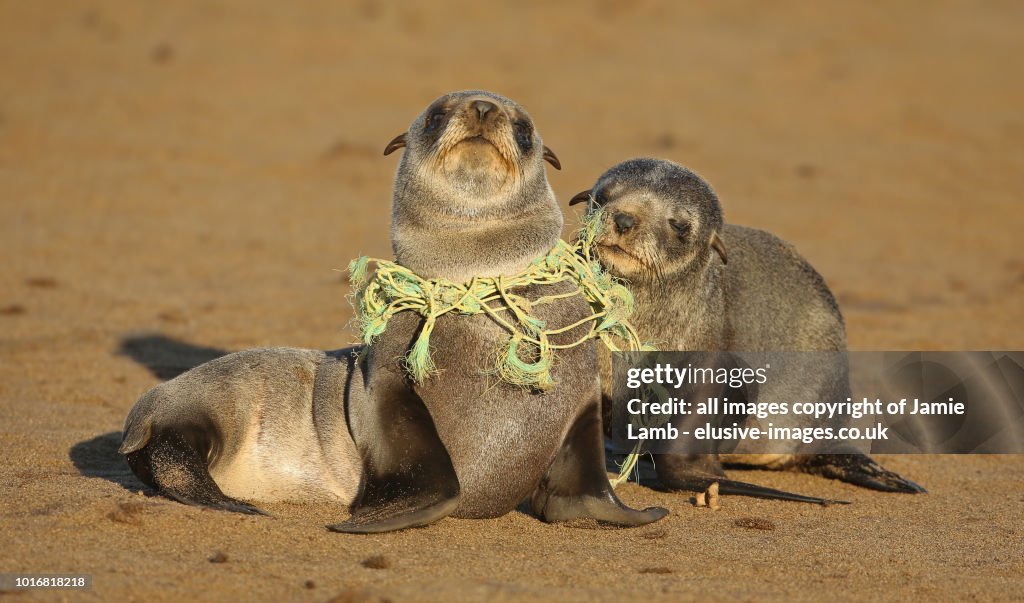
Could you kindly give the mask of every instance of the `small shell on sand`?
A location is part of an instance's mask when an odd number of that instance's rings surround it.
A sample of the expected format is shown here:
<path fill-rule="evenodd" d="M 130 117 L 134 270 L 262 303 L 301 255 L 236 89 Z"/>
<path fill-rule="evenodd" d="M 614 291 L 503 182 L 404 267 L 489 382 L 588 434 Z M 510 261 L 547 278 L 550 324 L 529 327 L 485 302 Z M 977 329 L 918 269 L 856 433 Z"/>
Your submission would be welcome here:
<path fill-rule="evenodd" d="M 698 494 L 695 498 L 695 506 L 700 507 L 706 507 L 714 511 L 720 509 L 719 496 L 719 486 L 717 482 L 713 482 L 705 492 Z"/>

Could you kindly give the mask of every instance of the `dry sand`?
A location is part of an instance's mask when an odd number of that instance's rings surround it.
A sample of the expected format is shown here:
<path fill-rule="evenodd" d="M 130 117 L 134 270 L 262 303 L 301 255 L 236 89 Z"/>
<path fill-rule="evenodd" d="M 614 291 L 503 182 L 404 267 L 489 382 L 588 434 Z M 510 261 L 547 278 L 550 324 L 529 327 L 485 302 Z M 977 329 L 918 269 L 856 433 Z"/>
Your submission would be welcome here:
<path fill-rule="evenodd" d="M 686 497 L 627 484 L 620 493 L 632 505 L 662 504 L 673 513 L 661 523 L 633 530 L 586 530 L 546 524 L 519 512 L 488 521 L 444 520 L 426 529 L 362 538 L 324 530 L 345 513 L 328 505 L 270 505 L 274 520 L 198 510 L 146 493 L 115 454 L 122 420 L 137 397 L 160 380 L 219 354 L 264 344 L 334 349 L 353 340 L 340 269 L 356 254 L 388 255 L 390 187 L 397 160 L 380 152 L 427 102 L 447 90 L 481 86 L 523 102 L 566 168 L 550 178 L 561 200 L 587 187 L 603 169 L 628 156 L 671 157 L 698 170 L 718 189 L 729 221 L 768 229 L 793 242 L 825 276 L 841 300 L 853 349 L 1019 349 L 1023 342 L 1024 108 L 1024 6 L 1017 2 L 792 3 L 592 4 L 505 3 L 411 4 L 405 11 L 368 2 L 10 2 L 0 5 L 0 528 L 0 572 L 87 572 L 94 576 L 94 589 L 67 598 L 153 601 L 198 599 L 403 600 L 960 599 L 1019 599 L 1024 585 L 1024 463 L 1020 457 L 885 456 L 883 463 L 930 488 L 926 496 L 883 495 L 804 475 L 743 471 L 741 479 L 855 503 L 831 508 L 725 497 L 718 513 L 692 507 Z M 770 522 L 770 531 L 739 527 L 742 517 Z M 17 601 L 60 597 L 51 591 L 18 594 Z"/>

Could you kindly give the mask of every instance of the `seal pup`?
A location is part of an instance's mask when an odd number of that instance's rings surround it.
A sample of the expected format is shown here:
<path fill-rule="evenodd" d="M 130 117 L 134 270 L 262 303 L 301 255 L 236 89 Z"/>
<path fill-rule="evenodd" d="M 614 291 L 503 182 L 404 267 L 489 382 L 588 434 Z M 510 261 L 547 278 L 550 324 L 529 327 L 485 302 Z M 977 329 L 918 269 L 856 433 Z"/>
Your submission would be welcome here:
<path fill-rule="evenodd" d="M 328 500 L 350 504 L 361 481 L 361 463 L 348 428 L 345 409 L 353 399 L 358 405 L 362 392 L 358 348 L 327 351 L 287 348 L 268 348 L 242 351 L 209 361 L 151 389 L 136 402 L 126 419 L 120 451 L 140 481 L 183 503 L 249 514 L 264 514 L 260 509 L 242 500 L 262 502 Z"/>
<path fill-rule="evenodd" d="M 844 318 L 824 280 L 792 246 L 764 231 L 724 223 L 719 202 L 709 184 L 688 169 L 666 160 L 632 159 L 614 166 L 599 177 L 593 189 L 575 195 L 569 205 L 586 201 L 604 210 L 603 236 L 597 241 L 601 263 L 613 274 L 627 281 L 637 300 L 633 323 L 642 338 L 668 350 L 719 352 L 738 351 L 846 351 Z M 777 469 L 792 469 L 837 479 L 875 490 L 917 493 L 925 490 L 853 449 L 836 449 L 837 454 L 690 455 L 663 455 L 655 461 L 659 480 L 665 487 L 683 489 L 706 488 L 708 483 L 724 476 L 721 462 Z M 851 395 L 845 360 L 841 366 L 823 374 L 805 375 L 801 384 L 831 399 L 845 400 Z M 795 385 L 769 380 L 766 400 L 786 399 L 775 394 Z M 610 379 L 610 360 L 606 354 L 601 366 L 607 383 Z M 761 496 L 748 491 L 731 492 L 725 483 L 722 492 Z"/>
<path fill-rule="evenodd" d="M 642 525 L 665 517 L 667 510 L 654 507 L 639 511 L 625 507 L 615 495 L 605 471 L 596 344 L 591 340 L 561 351 L 553 370 L 555 385 L 544 392 L 513 386 L 488 376 L 496 351 L 509 334 L 488 315 L 439 316 L 431 335 L 431 355 L 440 374 L 413 384 L 402 361 L 418 335 L 424 319 L 412 311 L 392 316 L 386 330 L 367 349 L 364 374 L 368 404 L 349 407 L 350 428 L 364 465 L 363 483 L 347 520 L 328 527 L 338 532 L 381 532 L 428 524 L 445 516 L 485 518 L 506 514 L 528 498 L 535 515 L 548 522 L 587 519 L 623 526 Z M 544 160 L 558 168 L 558 159 L 544 145 L 528 113 L 515 102 L 487 91 L 462 91 L 439 97 L 386 147 L 386 154 L 405 147 L 394 185 L 391 237 L 396 262 L 421 276 L 465 283 L 476 276 L 491 277 L 516 274 L 559 242 L 563 219 L 544 171 Z M 534 315 L 551 328 L 569 326 L 592 313 L 587 302 L 577 296 L 534 306 Z M 564 283 L 516 288 L 515 295 L 528 299 L 574 291 L 575 285 Z M 582 324 L 557 337 L 557 343 L 572 343 L 588 332 Z"/>

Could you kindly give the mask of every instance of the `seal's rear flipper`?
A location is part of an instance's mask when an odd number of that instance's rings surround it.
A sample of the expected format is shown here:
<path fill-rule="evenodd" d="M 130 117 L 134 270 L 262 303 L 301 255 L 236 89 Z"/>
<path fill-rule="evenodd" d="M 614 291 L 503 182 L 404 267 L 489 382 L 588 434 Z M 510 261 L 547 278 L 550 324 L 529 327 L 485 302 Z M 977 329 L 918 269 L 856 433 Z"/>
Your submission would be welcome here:
<path fill-rule="evenodd" d="M 626 507 L 616 496 L 608 480 L 605 468 L 602 428 L 597 404 L 587 407 L 570 428 L 560 449 L 531 499 L 531 506 L 535 514 L 547 522 L 556 522 L 590 518 L 604 523 L 622 526 L 639 526 L 656 521 L 666 516 L 669 511 L 660 507 L 650 507 L 640 511 Z"/>
<path fill-rule="evenodd" d="M 427 525 L 452 513 L 459 503 L 460 485 L 448 452 L 437 433 L 431 415 L 417 394 L 398 378 L 381 376 L 375 383 L 366 402 L 358 405 L 350 396 L 350 420 L 357 447 L 363 459 L 364 469 L 362 487 L 352 507 L 352 514 L 347 521 L 328 526 L 331 531 L 349 533 L 377 533 Z"/>
<path fill-rule="evenodd" d="M 846 501 L 825 499 L 797 494 L 726 478 L 724 470 L 717 456 L 713 455 L 664 455 L 655 456 L 655 467 L 658 479 L 658 485 L 664 489 L 676 491 L 704 492 L 712 483 L 719 483 L 719 493 L 723 495 L 735 495 L 769 499 L 818 504 L 824 506 L 835 504 L 850 504 Z"/>
<path fill-rule="evenodd" d="M 799 471 L 839 480 L 862 487 L 887 492 L 910 493 L 925 493 L 926 489 L 894 472 L 887 470 L 869 457 L 860 453 L 848 454 L 821 454 L 808 456 L 800 459 L 794 467 Z"/>
<path fill-rule="evenodd" d="M 225 495 L 210 476 L 206 462 L 208 446 L 203 444 L 205 439 L 201 430 L 163 430 L 151 436 L 142 448 L 126 453 L 126 459 L 133 472 L 146 484 L 156 488 L 162 493 L 182 503 L 238 513 L 266 515 L 263 511 L 253 506 Z"/>
<path fill-rule="evenodd" d="M 680 476 L 670 483 L 662 482 L 663 487 L 669 490 L 678 490 L 694 492 L 704 492 L 713 483 L 719 483 L 719 494 L 726 495 L 735 495 L 777 500 L 818 504 L 824 506 L 835 504 L 850 504 L 849 501 L 836 500 L 807 496 L 733 480 L 714 477 L 698 476 L 694 475 L 687 477 Z"/>

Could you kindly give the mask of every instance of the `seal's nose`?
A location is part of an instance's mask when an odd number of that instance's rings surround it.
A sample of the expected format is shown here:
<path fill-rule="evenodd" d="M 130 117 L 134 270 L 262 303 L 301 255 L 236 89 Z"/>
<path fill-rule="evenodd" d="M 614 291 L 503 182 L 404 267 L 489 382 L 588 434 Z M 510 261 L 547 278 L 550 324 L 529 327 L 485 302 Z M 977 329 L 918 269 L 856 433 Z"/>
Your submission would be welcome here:
<path fill-rule="evenodd" d="M 635 220 L 633 216 L 627 213 L 619 212 L 615 214 L 613 219 L 617 230 L 619 234 L 623 234 L 632 228 L 635 224 Z"/>
<path fill-rule="evenodd" d="M 480 121 L 484 120 L 487 113 L 497 108 L 494 103 L 484 100 L 477 100 L 472 102 L 472 107 L 476 109 Z"/>

